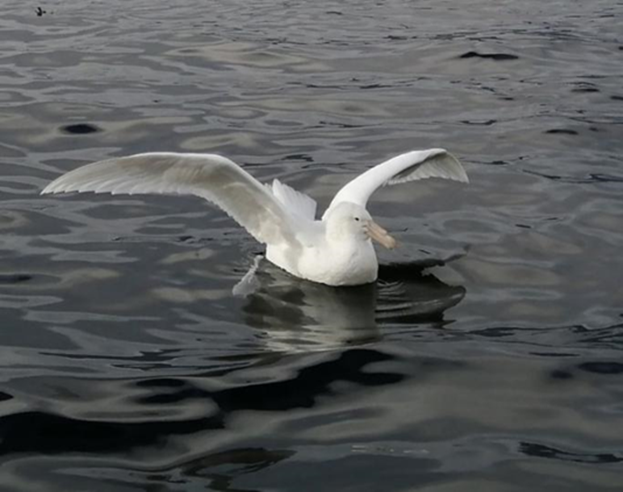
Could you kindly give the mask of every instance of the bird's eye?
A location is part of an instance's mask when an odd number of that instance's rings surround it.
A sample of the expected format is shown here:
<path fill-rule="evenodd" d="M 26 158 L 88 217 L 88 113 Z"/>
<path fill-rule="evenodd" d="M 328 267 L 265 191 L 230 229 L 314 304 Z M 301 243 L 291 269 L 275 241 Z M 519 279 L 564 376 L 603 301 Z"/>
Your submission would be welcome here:
<path fill-rule="evenodd" d="M 354 220 L 356 221 L 360 221 L 360 218 L 359 217 L 355 217 Z"/>

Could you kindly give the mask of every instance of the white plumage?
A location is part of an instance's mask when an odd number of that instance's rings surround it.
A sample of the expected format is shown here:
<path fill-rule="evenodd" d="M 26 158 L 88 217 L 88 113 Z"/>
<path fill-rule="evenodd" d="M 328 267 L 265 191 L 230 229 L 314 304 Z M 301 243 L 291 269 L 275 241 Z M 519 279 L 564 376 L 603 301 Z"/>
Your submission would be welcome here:
<path fill-rule="evenodd" d="M 317 205 L 316 201 L 304 194 L 299 192 L 275 179 L 272 181 L 272 187 L 268 186 L 272 193 L 283 206 L 291 213 L 304 219 L 315 220 Z"/>
<path fill-rule="evenodd" d="M 320 221 L 315 219 L 317 204 L 313 199 L 276 180 L 270 185 L 263 185 L 231 160 L 214 154 L 147 153 L 101 161 L 81 167 L 56 179 L 43 190 L 42 194 L 74 191 L 119 194 L 187 194 L 199 196 L 217 205 L 248 231 L 255 239 L 267 246 L 266 257 L 272 262 L 295 276 L 329 285 L 357 285 L 372 282 L 377 279 L 378 265 L 371 238 L 390 248 L 395 246 L 394 239 L 373 221 L 366 209 L 367 200 L 378 187 L 434 177 L 468 182 L 467 175 L 458 160 L 442 148 L 422 151 L 412 151 L 393 158 L 368 170 L 347 184 L 337 193 Z"/>

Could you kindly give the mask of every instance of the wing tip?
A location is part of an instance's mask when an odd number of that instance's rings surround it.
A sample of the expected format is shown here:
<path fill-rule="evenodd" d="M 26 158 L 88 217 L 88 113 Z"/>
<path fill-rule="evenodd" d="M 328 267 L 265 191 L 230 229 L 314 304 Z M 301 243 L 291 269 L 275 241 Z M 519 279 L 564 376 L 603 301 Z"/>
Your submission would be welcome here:
<path fill-rule="evenodd" d="M 451 164 L 447 170 L 449 172 L 445 179 L 448 179 L 467 184 L 469 184 L 469 178 L 462 164 L 458 158 L 453 154 L 442 148 L 435 149 L 431 149 L 429 159 L 436 157 L 441 156 L 449 158 Z"/>
<path fill-rule="evenodd" d="M 78 192 L 78 193 L 91 192 L 98 193 L 97 191 L 92 189 L 88 187 L 77 187 L 76 185 L 59 183 L 57 181 L 53 181 L 40 191 L 39 195 L 53 195 L 65 193 Z"/>
<path fill-rule="evenodd" d="M 55 182 L 51 182 L 45 187 L 40 191 L 40 195 L 56 194 L 62 191 L 58 190 L 55 184 Z"/>

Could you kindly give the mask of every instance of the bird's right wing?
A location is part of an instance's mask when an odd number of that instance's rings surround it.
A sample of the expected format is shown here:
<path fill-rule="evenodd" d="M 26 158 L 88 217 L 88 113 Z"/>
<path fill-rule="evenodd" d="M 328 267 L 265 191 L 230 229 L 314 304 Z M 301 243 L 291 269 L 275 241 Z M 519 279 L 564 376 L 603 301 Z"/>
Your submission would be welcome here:
<path fill-rule="evenodd" d="M 295 241 L 294 218 L 267 188 L 231 160 L 215 154 L 145 153 L 127 157 L 115 158 L 89 164 L 67 173 L 53 181 L 41 193 L 86 192 L 121 194 L 142 194 L 197 195 L 217 205 L 242 226 L 255 238 L 262 243 L 275 244 L 286 241 Z"/>

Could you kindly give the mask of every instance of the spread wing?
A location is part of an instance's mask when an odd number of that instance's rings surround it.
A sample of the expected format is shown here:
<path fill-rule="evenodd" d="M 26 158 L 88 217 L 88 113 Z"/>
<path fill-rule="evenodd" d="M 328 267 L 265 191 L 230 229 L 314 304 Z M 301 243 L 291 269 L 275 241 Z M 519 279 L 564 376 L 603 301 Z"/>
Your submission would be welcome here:
<path fill-rule="evenodd" d="M 388 160 L 368 170 L 344 186 L 335 196 L 330 205 L 329 209 L 340 202 L 351 202 L 365 207 L 369 198 L 378 188 L 388 185 L 393 185 L 428 178 L 442 178 L 468 183 L 468 178 L 461 164 L 454 156 L 443 149 L 431 149 L 422 151 L 411 151 Z"/>
<path fill-rule="evenodd" d="M 262 243 L 271 244 L 295 240 L 294 219 L 266 187 L 229 159 L 213 154 L 146 153 L 125 157 L 109 159 L 84 166 L 67 173 L 53 181 L 41 193 L 86 192 L 121 194 L 143 194 L 196 195 L 217 205 L 242 226 L 255 238 Z"/>

